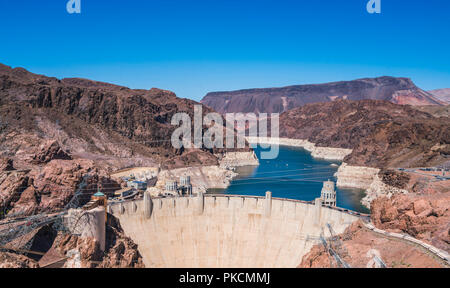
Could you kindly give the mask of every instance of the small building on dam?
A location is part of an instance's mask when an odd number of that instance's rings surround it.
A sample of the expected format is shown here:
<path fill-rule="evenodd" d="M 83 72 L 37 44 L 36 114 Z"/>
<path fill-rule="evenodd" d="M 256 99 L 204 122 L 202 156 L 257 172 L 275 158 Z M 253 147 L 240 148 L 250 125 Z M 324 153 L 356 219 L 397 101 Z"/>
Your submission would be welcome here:
<path fill-rule="evenodd" d="M 267 192 L 266 197 L 222 195 L 205 195 L 201 193 L 195 197 L 151 198 L 149 193 L 144 193 L 144 199 L 109 205 L 109 212 L 118 218 L 125 234 L 137 243 L 146 267 L 174 268 L 183 267 L 201 268 L 212 267 L 226 268 L 243 267 L 297 267 L 305 254 L 309 252 L 313 245 L 320 243 L 320 236 L 329 237 L 327 224 L 331 225 L 336 233 L 342 233 L 351 224 L 359 219 L 357 215 L 343 211 L 337 208 L 325 206 L 321 199 L 311 202 L 272 198 L 271 192 Z"/>

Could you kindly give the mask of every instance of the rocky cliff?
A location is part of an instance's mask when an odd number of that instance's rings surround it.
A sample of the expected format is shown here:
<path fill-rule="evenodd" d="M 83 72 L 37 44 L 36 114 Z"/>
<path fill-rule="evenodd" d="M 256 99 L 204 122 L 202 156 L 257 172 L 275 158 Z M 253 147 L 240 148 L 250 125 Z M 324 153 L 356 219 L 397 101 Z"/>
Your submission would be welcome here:
<path fill-rule="evenodd" d="M 284 138 L 264 137 L 247 137 L 247 141 L 252 144 L 265 144 L 286 146 L 299 147 L 303 148 L 311 153 L 314 158 L 329 160 L 337 160 L 341 161 L 348 155 L 353 151 L 350 149 L 339 148 L 321 147 L 316 146 L 315 144 L 307 140 L 297 139 Z"/>
<path fill-rule="evenodd" d="M 134 90 L 110 84 L 82 79 L 58 79 L 31 73 L 21 68 L 13 68 L 0 64 L 0 157 L 1 161 L 0 182 L 0 218 L 9 213 L 24 213 L 28 215 L 38 212 L 49 211 L 61 208 L 69 201 L 84 175 L 90 172 L 93 176 L 83 196 L 88 200 L 91 193 L 97 190 L 97 185 L 106 193 L 112 193 L 121 186 L 108 177 L 111 172 L 123 168 L 136 166 L 161 167 L 165 169 L 207 165 L 219 165 L 218 155 L 226 152 L 222 149 L 174 149 L 171 144 L 171 136 L 176 127 L 170 124 L 173 114 L 185 111 L 193 120 L 194 106 L 200 104 L 190 100 L 177 98 L 173 92 L 154 88 L 149 90 Z M 203 107 L 203 115 L 213 111 L 209 108 Z M 249 152 L 249 147 L 235 151 Z"/>
<path fill-rule="evenodd" d="M 285 112 L 280 117 L 280 137 L 307 140 L 321 147 L 341 148 L 352 149 L 352 153 L 343 160 L 351 166 L 360 166 L 377 168 L 392 167 L 419 167 L 432 166 L 446 162 L 450 153 L 450 118 L 446 117 L 438 118 L 407 105 L 399 105 L 384 101 L 368 100 L 356 101 L 340 100 L 335 102 L 311 104 Z"/>
<path fill-rule="evenodd" d="M 447 89 L 440 89 L 429 91 L 428 92 L 433 95 L 433 96 L 439 100 L 448 104 L 450 104 L 450 88 L 445 88 Z"/>
<path fill-rule="evenodd" d="M 342 244 L 342 246 L 335 248 L 343 260 L 353 268 L 370 268 L 379 267 L 373 259 L 376 256 L 382 259 L 388 268 L 441 268 L 448 267 L 443 262 L 438 260 L 421 249 L 414 244 L 381 235 L 373 232 L 365 228 L 362 222 L 357 222 L 353 224 L 339 237 Z M 304 256 L 299 266 L 301 268 L 322 268 L 339 267 L 322 245 L 320 244 L 314 246 L 308 254 Z"/>
<path fill-rule="evenodd" d="M 393 196 L 392 198 L 380 197 L 373 201 L 371 205 L 373 223 L 380 229 L 396 232 L 403 232 L 446 251 L 450 253 L 450 211 L 449 207 L 450 199 L 450 192 L 443 193 L 423 195 L 412 193 L 405 195 L 402 194 Z"/>
<path fill-rule="evenodd" d="M 177 128 L 170 123 L 172 116 L 179 112 L 186 112 L 193 120 L 194 105 L 199 104 L 190 100 L 177 98 L 175 94 L 169 91 L 154 88 L 149 90 L 134 90 L 110 84 L 82 79 L 57 79 L 31 73 L 21 68 L 14 69 L 0 64 L 0 129 L 2 137 L 0 151 L 10 157 L 19 153 L 25 157 L 34 156 L 41 142 L 51 139 L 57 141 L 61 148 L 76 158 L 90 159 L 100 163 L 104 166 L 131 166 L 136 163 L 149 166 L 161 163 L 189 152 L 191 157 L 186 158 L 182 165 L 189 165 L 189 160 L 208 159 L 208 154 L 220 152 L 204 149 L 193 151 L 178 150 L 173 148 L 170 141 L 173 131 Z M 44 154 L 49 152 L 60 158 L 66 156 L 58 155 L 57 151 L 40 152 L 33 161 L 42 163 L 51 160 Z M 203 114 L 213 111 L 204 107 Z M 18 166 L 24 159 L 15 159 Z M 197 156 L 206 153 L 205 157 Z"/>
<path fill-rule="evenodd" d="M 439 105 L 443 104 L 440 100 L 436 99 L 429 93 L 424 91 L 416 86 L 411 80 L 406 78 L 384 77 L 370 78 L 313 85 L 301 85 L 278 88 L 258 89 L 251 89 L 227 92 L 216 92 L 208 93 L 200 102 L 206 105 L 221 113 L 235 113 L 240 112 L 247 113 L 251 112 L 258 113 L 281 113 L 307 104 L 321 102 L 331 102 L 339 99 L 358 100 L 368 99 L 377 100 L 384 100 L 399 104 L 422 105 Z"/>

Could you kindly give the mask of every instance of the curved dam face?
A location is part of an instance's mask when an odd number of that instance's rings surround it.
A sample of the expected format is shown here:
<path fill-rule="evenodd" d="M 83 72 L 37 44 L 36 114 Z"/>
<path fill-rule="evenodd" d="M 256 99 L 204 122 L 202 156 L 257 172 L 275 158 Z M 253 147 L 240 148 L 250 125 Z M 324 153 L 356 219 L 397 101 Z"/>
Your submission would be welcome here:
<path fill-rule="evenodd" d="M 108 211 L 119 219 L 124 232 L 137 243 L 146 267 L 193 268 L 206 268 L 213 267 L 224 268 L 297 267 L 301 262 L 302 258 L 315 244 L 319 243 L 319 236 L 323 230 L 325 237 L 330 236 L 326 224 L 331 224 L 336 233 L 342 233 L 346 227 L 358 219 L 358 217 L 336 210 L 300 201 L 277 199 L 272 199 L 269 194 L 265 197 L 218 195 L 211 195 L 188 198 L 164 198 L 150 199 L 149 195 L 145 195 L 144 199 L 110 206 Z"/>

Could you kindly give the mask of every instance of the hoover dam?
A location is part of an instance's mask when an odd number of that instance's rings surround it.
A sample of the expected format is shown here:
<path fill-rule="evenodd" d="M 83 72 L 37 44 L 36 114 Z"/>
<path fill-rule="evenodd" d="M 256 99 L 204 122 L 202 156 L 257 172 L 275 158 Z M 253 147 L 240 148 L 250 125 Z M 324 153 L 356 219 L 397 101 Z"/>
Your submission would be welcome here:
<path fill-rule="evenodd" d="M 200 268 L 243 268 L 247 267 L 258 268 L 282 268 L 297 267 L 305 254 L 309 252 L 313 245 L 319 243 L 321 233 L 325 238 L 330 236 L 327 225 L 331 225 L 337 234 L 342 233 L 350 224 L 359 219 L 359 214 L 346 210 L 323 206 L 321 201 L 311 202 L 272 198 L 271 192 L 267 192 L 265 197 L 227 195 L 206 195 L 200 194 L 195 197 L 161 198 L 151 198 L 148 193 L 144 194 L 144 199 L 110 205 L 108 209 L 111 214 L 118 218 L 124 231 L 137 245 L 146 267 L 165 268 L 183 268 L 187 267 Z"/>

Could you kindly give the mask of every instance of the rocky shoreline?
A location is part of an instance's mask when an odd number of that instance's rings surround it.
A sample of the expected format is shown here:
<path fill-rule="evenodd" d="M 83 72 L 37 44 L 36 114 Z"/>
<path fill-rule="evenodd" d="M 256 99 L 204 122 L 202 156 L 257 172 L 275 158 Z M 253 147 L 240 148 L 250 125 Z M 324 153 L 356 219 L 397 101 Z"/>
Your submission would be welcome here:
<path fill-rule="evenodd" d="M 345 157 L 352 153 L 351 149 L 336 148 L 326 147 L 319 147 L 315 144 L 307 140 L 300 139 L 280 138 L 254 137 L 248 137 L 247 140 L 250 144 L 267 144 L 296 147 L 300 147 L 310 152 L 314 158 L 329 160 L 334 160 L 343 161 Z"/>
<path fill-rule="evenodd" d="M 337 179 L 337 186 L 344 188 L 354 188 L 366 190 L 366 196 L 360 201 L 365 207 L 370 208 L 370 203 L 377 198 L 384 196 L 389 198 L 396 194 L 407 194 L 408 191 L 390 186 L 384 183 L 379 177 L 380 169 L 376 168 L 360 166 L 353 166 L 343 162 L 342 163 L 335 175 Z M 284 146 L 299 147 L 303 148 L 311 153 L 312 157 L 320 159 L 342 161 L 349 155 L 352 153 L 352 149 L 335 148 L 327 147 L 318 147 L 313 143 L 307 140 L 299 139 L 282 138 L 252 137 L 248 137 L 247 141 L 252 144 L 276 144 Z"/>
<path fill-rule="evenodd" d="M 162 192 L 164 189 L 166 181 L 174 180 L 179 181 L 179 178 L 183 176 L 190 176 L 194 194 L 201 192 L 205 193 L 209 189 L 226 189 L 229 185 L 233 178 L 235 178 L 238 174 L 230 170 L 225 169 L 218 166 L 203 166 L 201 167 L 194 167 L 182 168 L 170 170 L 164 170 L 159 173 L 158 177 L 158 181 L 155 187 Z"/>
<path fill-rule="evenodd" d="M 360 166 L 353 166 L 346 164 L 348 163 L 343 162 L 339 168 L 335 175 L 337 178 L 337 187 L 355 188 L 367 190 L 370 187 L 376 176 L 380 171 L 380 169 Z"/>
<path fill-rule="evenodd" d="M 177 181 L 184 176 L 190 176 L 192 187 L 193 185 L 193 193 L 196 194 L 200 192 L 206 193 L 208 189 L 226 189 L 234 178 L 238 176 L 238 173 L 234 172 L 234 167 L 249 166 L 259 166 L 259 161 L 254 151 L 249 152 L 228 152 L 223 155 L 219 154 L 215 155 L 219 160 L 219 165 L 189 167 L 166 170 L 162 170 L 158 175 L 158 180 L 155 187 L 150 188 L 151 196 L 157 196 L 164 193 L 166 181 L 176 180 Z"/>
<path fill-rule="evenodd" d="M 406 194 L 410 193 L 406 190 L 404 189 L 395 188 L 397 187 L 390 186 L 384 183 L 378 174 L 376 174 L 373 179 L 372 183 L 366 191 L 366 195 L 361 201 L 361 203 L 365 206 L 369 208 L 371 208 L 371 204 L 373 200 L 377 199 L 379 197 L 387 197 L 389 200 L 392 196 L 396 195 L 401 194 Z"/>

